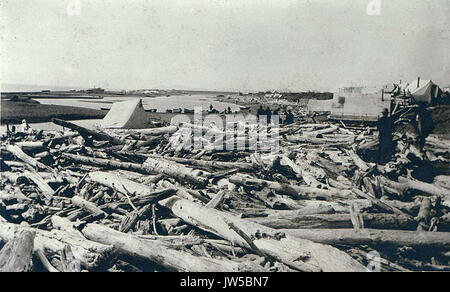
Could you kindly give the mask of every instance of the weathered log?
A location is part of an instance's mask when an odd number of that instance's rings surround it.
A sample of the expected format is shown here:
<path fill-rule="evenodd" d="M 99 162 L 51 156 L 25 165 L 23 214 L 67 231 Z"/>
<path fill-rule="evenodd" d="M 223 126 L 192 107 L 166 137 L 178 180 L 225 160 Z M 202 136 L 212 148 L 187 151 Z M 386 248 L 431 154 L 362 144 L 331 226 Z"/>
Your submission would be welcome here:
<path fill-rule="evenodd" d="M 369 229 L 361 229 L 357 230 L 351 229 L 280 229 L 285 233 L 296 237 L 310 240 L 315 242 L 327 244 L 358 245 L 381 245 L 404 246 L 428 248 L 450 249 L 450 232 L 423 232 L 415 231 L 393 230 Z"/>
<path fill-rule="evenodd" d="M 199 228 L 217 235 L 233 243 L 246 248 L 250 248 L 247 242 L 235 232 L 229 228 L 227 222 L 231 222 L 253 239 L 253 243 L 264 253 L 289 266 L 304 271 L 365 271 L 364 267 L 346 254 L 330 246 L 317 244 L 307 240 L 300 240 L 279 233 L 275 230 L 237 217 L 230 214 L 209 208 L 175 197 L 171 197 L 159 203 L 169 209 L 178 217 L 191 224 Z"/>
<path fill-rule="evenodd" d="M 416 218 L 417 222 L 418 222 L 418 226 L 417 230 L 420 231 L 427 231 L 428 228 L 431 215 L 431 209 L 432 207 L 430 198 L 423 198 L 421 204 L 418 215 Z"/>
<path fill-rule="evenodd" d="M 66 244 L 70 245 L 77 260 L 79 260 L 83 267 L 89 270 L 95 269 L 111 256 L 113 249 L 112 247 L 87 240 L 84 238 L 76 237 L 69 233 L 57 230 L 47 231 L 33 228 L 25 227 L 16 224 L 1 222 L 0 220 L 0 239 L 4 241 L 12 240 L 17 232 L 24 230 L 35 232 L 34 251 L 42 250 L 51 255 L 58 254 L 63 249 Z"/>
<path fill-rule="evenodd" d="M 51 263 L 50 263 L 42 250 L 37 250 L 36 252 L 38 257 L 41 262 L 41 263 L 48 272 L 60 272 L 54 267 L 53 267 Z"/>
<path fill-rule="evenodd" d="M 370 168 L 356 153 L 352 150 L 348 150 L 347 153 L 352 159 L 355 164 L 361 171 L 366 172 Z"/>
<path fill-rule="evenodd" d="M 73 130 L 78 132 L 83 138 L 88 139 L 91 137 L 95 140 L 102 141 L 107 141 L 114 145 L 119 145 L 124 143 L 118 139 L 107 134 L 91 130 L 85 128 L 69 122 L 63 120 L 57 119 L 52 119 L 52 122 L 60 126 L 72 129 Z"/>
<path fill-rule="evenodd" d="M 36 184 L 46 198 L 46 199 L 50 200 L 52 199 L 55 192 L 42 177 L 38 174 L 33 172 L 27 171 L 23 172 L 23 176 L 29 179 Z"/>
<path fill-rule="evenodd" d="M 137 183 L 118 175 L 110 173 L 102 172 L 91 172 L 88 177 L 92 181 L 113 189 L 118 192 L 125 194 L 131 194 L 131 200 L 134 205 L 139 206 L 156 202 L 159 200 L 167 198 L 175 194 L 178 191 L 175 189 L 166 189 L 159 191 L 153 191 L 148 187 L 142 184 Z M 125 200 L 124 203 L 128 204 Z"/>
<path fill-rule="evenodd" d="M 164 159 L 180 163 L 185 164 L 204 169 L 206 169 L 209 171 L 216 169 L 224 170 L 231 169 L 238 169 L 242 171 L 254 170 L 252 164 L 243 162 L 230 162 L 212 161 L 200 160 L 172 157 L 164 157 Z"/>
<path fill-rule="evenodd" d="M 410 215 L 406 214 L 402 211 L 397 208 L 392 206 L 387 203 L 380 200 L 372 196 L 367 194 L 362 191 L 355 188 L 353 190 L 354 193 L 363 198 L 366 199 L 370 200 L 373 204 L 384 210 L 398 215 L 403 215 L 408 216 Z"/>
<path fill-rule="evenodd" d="M 30 166 L 31 166 L 31 169 L 41 169 L 53 172 L 51 168 L 44 164 L 31 157 L 22 151 L 19 146 L 9 144 L 5 146 L 7 151 L 11 153 L 19 159 L 21 160 Z"/>
<path fill-rule="evenodd" d="M 170 162 L 162 159 L 149 158 L 145 161 L 144 165 L 146 168 L 155 173 L 162 173 L 168 176 L 176 179 L 182 181 L 187 181 L 191 183 L 195 184 L 199 186 L 204 186 L 208 183 L 208 179 L 202 175 L 209 175 L 209 173 L 202 172 L 185 166 L 174 162 Z"/>
<path fill-rule="evenodd" d="M 308 135 L 293 135 L 289 136 L 286 136 L 286 140 L 290 142 L 301 143 L 322 144 L 329 144 L 335 146 L 337 146 L 350 147 L 354 141 L 354 137 L 344 138 L 345 139 L 339 138 L 320 138 L 312 137 Z"/>
<path fill-rule="evenodd" d="M 326 229 L 347 228 L 351 228 L 353 227 L 350 214 L 326 214 L 304 215 L 299 214 L 295 215 L 289 211 L 280 211 L 274 215 L 266 217 L 250 218 L 250 221 L 276 229 L 296 229 L 319 228 Z M 411 216 L 390 214 L 386 213 L 378 213 L 372 214 L 362 214 L 364 222 L 364 226 L 368 228 L 383 229 L 392 229 L 415 230 L 417 225 L 415 221 Z M 283 212 L 287 212 L 285 216 Z"/>
<path fill-rule="evenodd" d="M 110 169 L 120 169 L 125 170 L 132 171 L 144 174 L 158 174 L 151 170 L 140 164 L 134 163 L 120 162 L 109 159 L 95 158 L 76 155 L 71 154 L 67 153 L 61 153 L 62 157 L 66 158 L 72 161 L 87 165 L 90 165 Z"/>
<path fill-rule="evenodd" d="M 319 135 L 327 134 L 335 132 L 338 128 L 338 127 L 334 125 L 330 125 L 326 128 L 320 129 L 319 130 L 309 131 L 303 131 L 303 135 L 305 136 L 316 137 Z"/>
<path fill-rule="evenodd" d="M 71 245 L 65 245 L 63 249 L 60 252 L 60 265 L 59 267 L 61 272 L 80 272 L 81 270 L 81 263 L 74 255 L 70 246 Z"/>
<path fill-rule="evenodd" d="M 167 245 L 157 240 L 143 239 L 132 235 L 119 232 L 102 225 L 94 224 L 88 224 L 82 231 L 85 237 L 91 240 L 108 245 L 114 245 L 127 254 L 137 258 L 143 259 L 157 264 L 173 271 L 190 272 L 236 272 L 245 267 L 236 262 L 225 259 L 217 259 L 200 256 L 195 256 L 189 253 L 171 248 Z"/>
<path fill-rule="evenodd" d="M 12 239 L 8 240 L 6 244 L 0 251 L 0 272 L 27 272 L 31 271 L 32 267 L 32 256 L 34 244 L 35 233 L 31 231 L 27 230 L 19 230 Z"/>
<path fill-rule="evenodd" d="M 281 194 L 284 194 L 290 196 L 294 199 L 323 199 L 330 200 L 340 198 L 350 199 L 356 197 L 348 190 L 331 190 L 315 188 L 305 186 L 287 185 L 276 182 L 254 178 L 250 176 L 238 175 L 234 175 L 228 180 L 232 183 L 250 188 L 255 188 L 260 189 L 264 187 L 267 187 Z"/>
<path fill-rule="evenodd" d="M 287 157 L 286 156 L 282 156 L 280 162 L 281 165 L 285 165 L 290 167 L 296 174 L 298 178 L 302 179 L 306 182 L 305 183 L 312 187 L 318 187 L 323 185 L 323 184 L 319 182 L 316 178 L 308 169 L 304 167 L 304 164 L 298 164 L 294 162 Z"/>
<path fill-rule="evenodd" d="M 168 127 L 163 127 L 144 129 L 111 129 L 107 130 L 110 131 L 114 133 L 127 134 L 140 134 L 152 136 L 156 136 L 175 133 L 179 128 L 176 126 L 166 126 Z"/>
<path fill-rule="evenodd" d="M 103 218 L 107 216 L 108 215 L 94 204 L 94 203 L 87 201 L 79 196 L 73 196 L 71 200 L 74 205 L 81 208 L 89 213 L 96 218 L 99 219 Z"/>
<path fill-rule="evenodd" d="M 430 195 L 438 196 L 447 202 L 450 202 L 450 194 L 448 190 L 435 185 L 419 181 L 408 179 L 403 177 L 399 177 L 399 182 L 392 181 L 384 177 L 380 177 L 383 184 L 393 189 L 394 189 L 403 194 L 406 192 L 411 190 L 419 192 Z"/>
<path fill-rule="evenodd" d="M 15 144 L 15 145 L 19 146 L 22 150 L 29 151 L 42 150 L 40 149 L 44 148 L 44 142 L 34 141 L 36 142 L 23 141 L 25 142 L 19 142 Z"/>

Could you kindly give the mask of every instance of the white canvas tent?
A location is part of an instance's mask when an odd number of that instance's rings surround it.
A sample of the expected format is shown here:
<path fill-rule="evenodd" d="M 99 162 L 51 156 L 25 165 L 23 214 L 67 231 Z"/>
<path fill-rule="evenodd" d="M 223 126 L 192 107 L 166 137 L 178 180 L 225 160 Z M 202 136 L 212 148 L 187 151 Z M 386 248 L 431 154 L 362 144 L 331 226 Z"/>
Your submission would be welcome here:
<path fill-rule="evenodd" d="M 418 80 L 420 81 L 415 80 L 417 81 L 412 81 L 405 91 L 413 97 L 416 102 L 434 103 L 435 99 L 439 97 L 439 87 L 430 80 Z"/>
<path fill-rule="evenodd" d="M 101 126 L 104 128 L 129 129 L 133 129 L 146 128 L 151 127 L 151 123 L 147 114 L 143 108 L 141 99 L 134 99 L 134 100 L 119 102 L 114 103 L 108 113 L 101 122 Z"/>

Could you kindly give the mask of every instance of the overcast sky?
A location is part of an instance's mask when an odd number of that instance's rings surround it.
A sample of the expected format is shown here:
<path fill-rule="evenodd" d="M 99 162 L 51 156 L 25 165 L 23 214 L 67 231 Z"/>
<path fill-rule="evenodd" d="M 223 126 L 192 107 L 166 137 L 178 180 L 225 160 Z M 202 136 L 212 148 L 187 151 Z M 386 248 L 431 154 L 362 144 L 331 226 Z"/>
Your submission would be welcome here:
<path fill-rule="evenodd" d="M 89 87 L 94 85 L 114 89 L 151 88 L 227 89 L 248 91 L 274 89 L 285 90 L 336 90 L 339 86 L 353 84 L 375 84 L 417 78 L 432 79 L 442 86 L 450 85 L 450 6 L 448 0 L 381 0 L 381 16 L 368 16 L 366 7 L 372 0 L 276 0 L 271 1 L 253 0 L 210 0 L 206 1 L 142 0 L 81 0 L 80 15 L 68 15 L 67 4 L 73 0 L 2 0 L 1 51 L 1 69 L 3 83 Z"/>

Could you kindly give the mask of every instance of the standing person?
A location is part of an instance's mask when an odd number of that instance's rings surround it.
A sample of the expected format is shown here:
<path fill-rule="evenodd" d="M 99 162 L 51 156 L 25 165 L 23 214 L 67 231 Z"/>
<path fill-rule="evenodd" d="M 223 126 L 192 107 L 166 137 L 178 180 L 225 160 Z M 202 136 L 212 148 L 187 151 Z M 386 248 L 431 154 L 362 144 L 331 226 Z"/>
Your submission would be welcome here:
<path fill-rule="evenodd" d="M 272 113 L 270 109 L 270 107 L 267 107 L 266 111 L 267 119 L 267 124 L 269 125 L 271 123 L 271 119 Z"/>
<path fill-rule="evenodd" d="M 418 136 L 417 138 L 419 146 L 422 152 L 425 145 L 425 143 L 426 137 L 430 134 L 433 128 L 433 121 L 430 113 L 426 110 L 425 105 L 419 103 L 419 107 L 416 116 L 416 124 Z"/>
<path fill-rule="evenodd" d="M 265 114 L 263 108 L 263 107 L 261 104 L 257 111 L 257 119 L 259 123 L 260 116 L 264 115 Z"/>
<path fill-rule="evenodd" d="M 289 125 L 294 123 L 294 117 L 291 110 L 290 109 L 286 112 L 285 125 Z"/>
<path fill-rule="evenodd" d="M 383 116 L 379 119 L 377 127 L 379 131 L 379 163 L 383 164 L 389 161 L 392 153 L 393 147 L 393 140 L 392 142 L 393 137 L 394 125 L 391 117 L 388 116 L 388 110 L 389 109 L 385 108 L 382 113 Z"/>

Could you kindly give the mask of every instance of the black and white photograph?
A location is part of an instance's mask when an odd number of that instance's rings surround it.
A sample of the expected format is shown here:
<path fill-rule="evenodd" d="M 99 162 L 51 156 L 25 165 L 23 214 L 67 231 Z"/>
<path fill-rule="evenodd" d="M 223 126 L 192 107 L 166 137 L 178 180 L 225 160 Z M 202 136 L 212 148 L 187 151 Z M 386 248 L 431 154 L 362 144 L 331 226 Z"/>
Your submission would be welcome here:
<path fill-rule="evenodd" d="M 450 272 L 450 6 L 448 0 L 38 0 L 0 0 L 0 90 L 1 94 L 0 151 L 0 272 L 163 272 L 168 285 L 177 288 L 226 289 L 236 287 L 266 288 L 296 280 L 295 272 Z"/>

